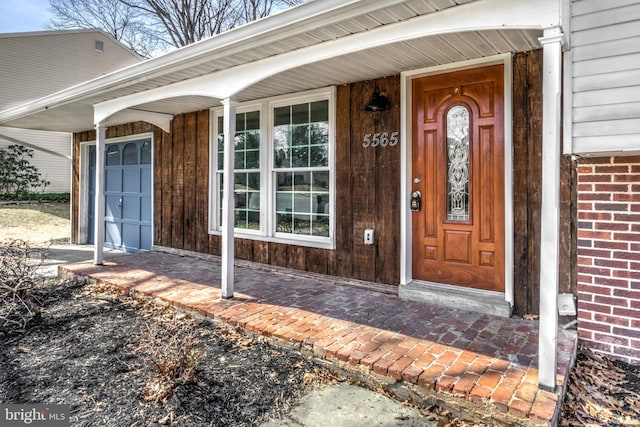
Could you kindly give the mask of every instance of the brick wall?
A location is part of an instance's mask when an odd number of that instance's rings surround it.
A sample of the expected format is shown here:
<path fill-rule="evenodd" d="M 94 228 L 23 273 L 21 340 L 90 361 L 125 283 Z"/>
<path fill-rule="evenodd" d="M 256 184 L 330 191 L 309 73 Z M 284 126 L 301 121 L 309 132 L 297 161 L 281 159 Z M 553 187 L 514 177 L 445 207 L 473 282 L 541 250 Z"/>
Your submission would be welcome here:
<path fill-rule="evenodd" d="M 640 156 L 627 156 L 580 159 L 578 167 L 578 333 L 582 344 L 590 348 L 635 364 L 640 364 Z"/>

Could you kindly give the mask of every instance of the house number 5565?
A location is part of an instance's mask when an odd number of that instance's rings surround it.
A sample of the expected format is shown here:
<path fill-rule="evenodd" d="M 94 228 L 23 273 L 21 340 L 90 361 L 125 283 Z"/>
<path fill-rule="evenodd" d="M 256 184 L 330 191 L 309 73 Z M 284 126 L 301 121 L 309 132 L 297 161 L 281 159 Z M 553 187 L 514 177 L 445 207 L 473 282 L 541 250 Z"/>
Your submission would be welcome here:
<path fill-rule="evenodd" d="M 365 148 L 370 147 L 374 148 L 379 146 L 384 147 L 388 146 L 392 147 L 398 144 L 398 138 L 399 132 L 390 132 L 392 133 L 387 132 L 379 133 L 368 133 L 364 135 L 363 142 L 362 146 Z"/>

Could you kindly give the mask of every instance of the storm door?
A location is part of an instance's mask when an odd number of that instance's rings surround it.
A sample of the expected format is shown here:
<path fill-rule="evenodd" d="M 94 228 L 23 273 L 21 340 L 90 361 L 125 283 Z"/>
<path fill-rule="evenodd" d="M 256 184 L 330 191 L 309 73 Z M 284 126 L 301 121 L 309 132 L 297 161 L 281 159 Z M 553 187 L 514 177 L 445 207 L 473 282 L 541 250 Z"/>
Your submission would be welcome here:
<path fill-rule="evenodd" d="M 412 90 L 413 100 L 412 193 L 418 202 L 412 204 L 413 257 L 412 262 L 413 279 L 494 291 L 504 291 L 504 168 L 503 65 L 497 65 L 420 78 L 413 81 Z"/>

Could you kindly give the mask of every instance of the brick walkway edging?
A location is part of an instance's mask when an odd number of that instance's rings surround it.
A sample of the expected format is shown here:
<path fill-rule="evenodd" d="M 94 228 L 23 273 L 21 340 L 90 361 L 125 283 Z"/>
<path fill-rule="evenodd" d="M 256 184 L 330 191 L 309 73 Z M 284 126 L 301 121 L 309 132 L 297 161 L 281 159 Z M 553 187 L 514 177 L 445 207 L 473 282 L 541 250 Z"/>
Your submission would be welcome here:
<path fill-rule="evenodd" d="M 197 275 L 194 259 L 180 259 L 180 265 L 189 264 L 185 269 L 195 280 L 191 281 L 155 272 L 172 259 L 155 260 L 154 268 L 141 268 L 134 255 L 100 266 L 83 263 L 60 267 L 60 273 L 88 277 L 94 281 L 117 286 L 130 293 L 138 293 L 167 302 L 182 309 L 243 329 L 252 334 L 263 337 L 275 345 L 297 349 L 329 368 L 353 376 L 373 388 L 380 387 L 400 400 L 408 399 L 426 407 L 436 404 L 450 410 L 458 416 L 493 425 L 555 425 L 558 420 L 560 404 L 559 395 L 537 389 L 537 370 L 528 365 L 523 367 L 499 358 L 480 360 L 483 351 L 459 350 L 441 343 L 417 339 L 410 336 L 364 324 L 353 323 L 281 303 L 275 304 L 264 303 L 258 298 L 237 292 L 234 300 L 221 300 L 219 290 Z M 564 395 L 567 369 L 559 375 L 560 396 Z M 564 356 L 572 359 L 568 366 L 573 366 L 576 348 L 574 341 L 573 348 L 565 350 Z M 208 277 L 219 277 L 212 270 L 211 261 L 207 261 Z M 262 271 L 254 274 L 273 275 L 278 273 Z M 171 258 L 177 255 L 158 255 Z"/>

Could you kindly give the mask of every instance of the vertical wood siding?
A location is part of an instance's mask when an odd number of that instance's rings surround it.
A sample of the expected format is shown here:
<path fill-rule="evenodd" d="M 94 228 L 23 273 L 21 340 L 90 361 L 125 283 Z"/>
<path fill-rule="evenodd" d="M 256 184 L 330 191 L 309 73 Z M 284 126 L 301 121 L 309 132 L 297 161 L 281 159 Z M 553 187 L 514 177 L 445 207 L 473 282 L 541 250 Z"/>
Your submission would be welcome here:
<path fill-rule="evenodd" d="M 400 206 L 400 146 L 390 147 L 362 148 L 365 133 L 400 131 L 400 78 L 396 76 L 371 81 L 359 82 L 337 87 L 336 114 L 335 173 L 336 177 L 335 250 L 330 250 L 236 238 L 235 249 L 237 258 L 267 264 L 356 279 L 388 284 L 399 284 Z M 154 245 L 220 255 L 220 237 L 208 234 L 209 189 L 209 112 L 205 110 L 174 116 L 171 135 L 145 123 L 113 127 L 106 132 L 108 137 L 154 131 Z M 541 51 L 515 54 L 513 103 L 514 143 L 513 173 L 514 203 L 515 310 L 517 314 L 538 312 L 539 299 L 540 203 L 541 177 Z M 392 103 L 392 108 L 382 113 L 372 113 L 362 111 L 377 84 Z M 78 200 L 78 147 L 80 142 L 95 140 L 95 131 L 77 133 L 74 138 L 74 201 Z M 561 267 L 562 274 L 567 278 L 572 276 L 571 248 L 576 247 L 571 241 L 563 240 Z M 563 193 L 562 214 L 571 228 L 573 204 L 570 191 Z M 563 168 L 563 188 L 571 188 L 572 166 L 565 161 Z M 365 228 L 374 228 L 376 235 L 376 244 L 364 246 L 363 235 Z M 572 279 L 565 279 L 561 285 L 566 292 L 573 289 Z M 74 223 L 77 224 L 77 208 L 74 212 Z"/>
<path fill-rule="evenodd" d="M 362 148 L 364 133 L 399 131 L 400 125 L 399 120 L 400 82 L 397 76 L 372 81 L 355 83 L 338 87 L 336 103 L 336 130 L 335 159 L 336 189 L 335 234 L 336 250 L 329 250 L 244 239 L 236 239 L 235 248 L 237 258 L 313 272 L 389 284 L 397 284 L 399 280 L 400 196 L 399 192 L 400 160 L 400 147 Z M 363 108 L 373 92 L 376 85 L 392 102 L 392 109 L 379 113 L 364 112 Z M 200 124 L 209 117 L 199 113 L 197 137 L 194 142 L 198 147 L 194 152 L 197 162 L 208 161 L 208 134 Z M 204 227 L 198 234 L 195 247 L 185 248 L 220 255 L 220 240 L 218 236 L 208 236 Z M 191 162 L 187 158 L 186 138 L 177 136 L 180 131 L 183 135 L 186 130 L 176 130 L 176 124 L 189 119 L 177 117 L 174 121 L 174 141 L 185 139 L 184 152 L 179 148 L 172 151 L 175 159 L 176 153 L 184 156 L 183 162 Z M 198 174 L 198 180 L 203 186 L 195 194 L 208 204 L 208 175 Z M 364 228 L 374 228 L 376 233 L 376 245 L 363 245 Z M 174 185 L 185 181 L 184 169 L 173 170 Z M 164 239 L 155 243 L 164 246 L 178 247 L 175 242 Z M 206 224 L 207 209 L 200 212 Z M 207 173 L 207 165 L 201 164 L 201 172 Z M 178 193 L 174 187 L 173 192 L 175 198 Z"/>
<path fill-rule="evenodd" d="M 640 127 L 637 122 L 640 117 L 640 3 L 636 0 L 621 0 L 613 2 L 598 0 L 573 0 L 571 26 L 573 92 L 572 97 L 572 127 L 573 147 L 574 153 L 603 152 L 619 151 L 623 149 L 639 149 Z"/>
<path fill-rule="evenodd" d="M 515 314 L 538 313 L 539 309 L 540 230 L 541 210 L 542 168 L 542 50 L 514 54 L 513 73 L 513 177 L 514 222 L 514 310 Z M 569 156 L 563 156 L 562 160 L 560 213 L 561 219 L 560 248 L 560 293 L 575 293 L 576 286 L 575 269 L 575 225 L 575 168 Z"/>

